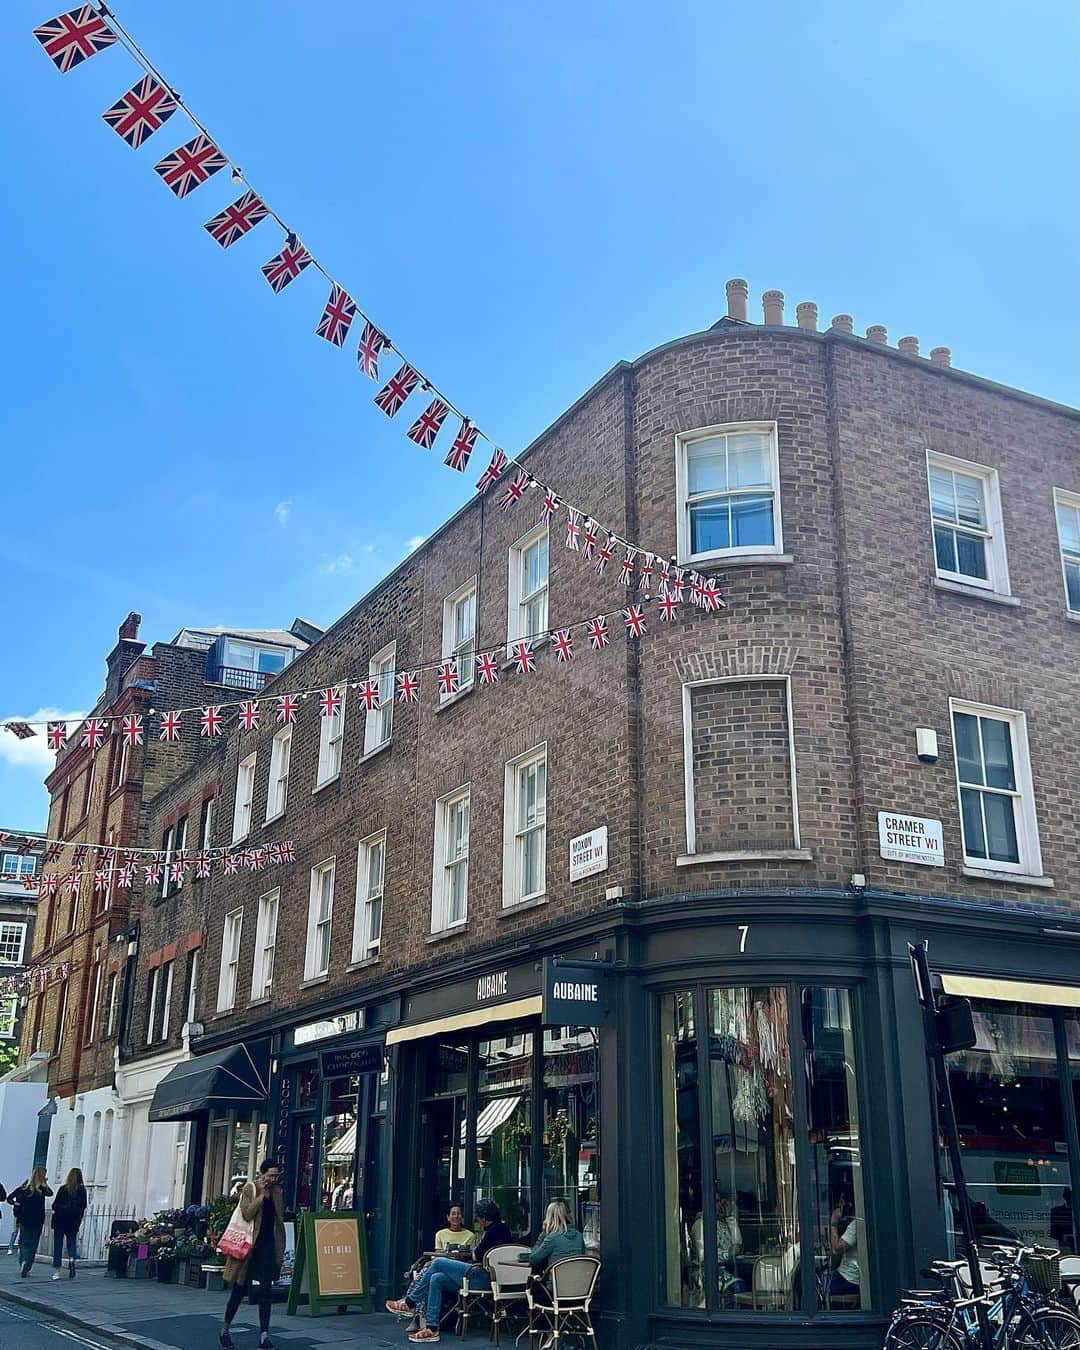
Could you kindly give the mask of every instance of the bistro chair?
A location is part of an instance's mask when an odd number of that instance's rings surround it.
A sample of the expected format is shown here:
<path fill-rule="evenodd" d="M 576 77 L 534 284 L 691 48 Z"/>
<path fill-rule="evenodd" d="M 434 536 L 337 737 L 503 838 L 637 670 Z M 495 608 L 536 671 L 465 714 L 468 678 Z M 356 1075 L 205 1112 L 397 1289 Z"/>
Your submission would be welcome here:
<path fill-rule="evenodd" d="M 596 1345 L 596 1336 L 591 1320 L 590 1305 L 602 1265 L 601 1259 L 593 1254 L 560 1259 L 549 1266 L 546 1277 L 546 1288 L 551 1300 L 550 1305 L 536 1300 L 532 1283 L 525 1286 L 528 1309 L 528 1329 L 530 1350 L 536 1350 L 536 1336 L 551 1335 L 554 1350 L 558 1350 L 560 1337 L 568 1335 L 590 1338 L 594 1350 Z"/>
<path fill-rule="evenodd" d="M 507 1244 L 490 1250 L 484 1258 L 483 1265 L 492 1278 L 492 1289 L 473 1289 L 469 1287 L 467 1273 L 463 1278 L 457 1301 L 452 1310 L 459 1337 L 464 1338 L 468 1333 L 469 1321 L 476 1316 L 491 1316 L 494 1325 L 496 1279 L 492 1266 L 492 1258 L 501 1253 L 511 1253 L 528 1252 L 529 1248 L 520 1244 Z"/>
<path fill-rule="evenodd" d="M 495 1247 L 487 1255 L 485 1263 L 492 1280 L 491 1300 L 492 1312 L 491 1338 L 498 1346 L 502 1324 L 507 1322 L 512 1308 L 517 1304 L 521 1312 L 526 1312 L 526 1285 L 530 1270 L 528 1264 L 518 1258 L 528 1255 L 529 1247 L 518 1244 Z"/>
<path fill-rule="evenodd" d="M 791 1308 L 794 1274 L 798 1264 L 797 1256 L 793 1259 L 788 1251 L 756 1256 L 753 1264 L 750 1291 L 734 1292 L 732 1306 L 757 1310 L 786 1310 Z"/>

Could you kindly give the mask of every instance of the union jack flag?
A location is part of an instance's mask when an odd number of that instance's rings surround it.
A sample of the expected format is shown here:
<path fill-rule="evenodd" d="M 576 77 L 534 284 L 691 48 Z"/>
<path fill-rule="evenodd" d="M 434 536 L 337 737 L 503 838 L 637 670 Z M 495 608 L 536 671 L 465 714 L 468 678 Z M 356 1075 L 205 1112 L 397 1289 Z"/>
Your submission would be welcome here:
<path fill-rule="evenodd" d="M 545 524 L 549 524 L 560 503 L 558 498 L 555 492 L 549 489 L 545 489 L 540 515 L 540 521 Z"/>
<path fill-rule="evenodd" d="M 283 860 L 282 855 L 282 846 L 278 843 L 271 843 L 268 847 L 267 857 L 270 864 L 275 865 L 281 864 Z"/>
<path fill-rule="evenodd" d="M 287 864 L 295 862 L 295 845 L 293 840 L 285 840 L 280 845 L 282 863 Z"/>
<path fill-rule="evenodd" d="M 18 843 L 16 853 L 22 856 L 29 856 L 34 842 L 31 838 L 25 838 Z"/>
<path fill-rule="evenodd" d="M 72 868 L 77 871 L 82 868 L 88 853 L 88 847 L 84 845 L 78 845 L 74 850 L 72 860 Z"/>
<path fill-rule="evenodd" d="M 21 740 L 33 738 L 36 734 L 29 722 L 18 720 L 14 720 L 4 724 L 6 730 L 14 734 L 17 738 Z"/>
<path fill-rule="evenodd" d="M 43 854 L 43 863 L 47 864 L 59 859 L 63 852 L 64 844 L 58 841 L 54 841 L 48 845 Z"/>
<path fill-rule="evenodd" d="M 137 149 L 176 112 L 179 105 L 168 89 L 151 75 L 147 75 L 104 113 L 103 118 L 129 146 Z"/>
<path fill-rule="evenodd" d="M 609 534 L 607 542 L 602 546 L 597 554 L 593 570 L 598 575 L 603 574 L 608 564 L 613 558 L 616 541 L 614 535 Z"/>
<path fill-rule="evenodd" d="M 378 380 L 378 359 L 381 352 L 388 344 L 388 339 L 370 321 L 366 321 L 359 344 L 357 358 L 359 370 L 365 375 L 374 380 Z"/>
<path fill-rule="evenodd" d="M 565 544 L 566 548 L 575 551 L 579 550 L 581 527 L 579 522 L 580 514 L 571 507 L 568 507 L 567 531 Z"/>
<path fill-rule="evenodd" d="M 646 632 L 644 614 L 641 606 L 629 606 L 621 610 L 627 632 L 633 637 L 639 637 Z"/>
<path fill-rule="evenodd" d="M 95 870 L 94 877 L 94 889 L 98 892 L 105 892 L 108 888 L 111 871 L 108 867 L 103 867 Z"/>
<path fill-rule="evenodd" d="M 669 593 L 674 597 L 677 602 L 681 602 L 683 598 L 683 593 L 686 588 L 686 569 L 676 566 L 672 563 L 671 572 L 672 579 L 669 584 Z"/>
<path fill-rule="evenodd" d="M 495 448 L 489 463 L 476 486 L 477 492 L 484 494 L 499 480 L 507 465 L 507 457 L 501 449 Z"/>
<path fill-rule="evenodd" d="M 117 886 L 121 889 L 129 889 L 132 885 L 135 878 L 136 868 L 134 864 L 130 863 L 126 863 L 117 870 Z"/>
<path fill-rule="evenodd" d="M 704 588 L 704 579 L 700 573 L 692 570 L 690 585 L 690 600 L 692 605 L 700 608 L 703 602 Z"/>
<path fill-rule="evenodd" d="M 374 402 L 389 417 L 395 416 L 420 381 L 420 374 L 409 363 L 404 363 L 374 398 Z"/>
<path fill-rule="evenodd" d="M 658 602 L 659 617 L 662 622 L 671 622 L 676 616 L 679 602 L 677 598 L 670 594 L 659 597 Z"/>
<path fill-rule="evenodd" d="M 265 844 L 252 850 L 253 857 L 250 865 L 253 871 L 261 870 L 267 863 L 268 848 Z"/>
<path fill-rule="evenodd" d="M 440 397 L 434 397 L 428 406 L 415 421 L 406 434 L 415 443 L 423 449 L 431 449 L 449 410 L 447 405 Z"/>
<path fill-rule="evenodd" d="M 293 237 L 285 245 L 282 250 L 262 266 L 261 270 L 271 288 L 275 293 L 279 293 L 312 263 L 313 259 L 301 242 Z"/>
<path fill-rule="evenodd" d="M 356 303 L 343 288 L 335 283 L 332 288 L 316 331 L 317 335 L 323 338 L 336 347 L 342 347 L 357 311 Z"/>
<path fill-rule="evenodd" d="M 92 717 L 86 720 L 81 738 L 81 745 L 96 751 L 104 742 L 106 738 L 106 725 L 104 719 Z"/>
<path fill-rule="evenodd" d="M 179 713 L 168 711 L 161 716 L 159 732 L 159 740 L 174 742 L 179 741 L 181 728 L 181 721 Z"/>
<path fill-rule="evenodd" d="M 322 717 L 332 717 L 337 715 L 343 704 L 345 698 L 338 687 L 323 689 L 320 699 L 320 711 Z"/>
<path fill-rule="evenodd" d="M 643 555 L 643 560 L 640 565 L 638 587 L 645 597 L 649 597 L 654 570 L 655 555 L 646 551 Z"/>
<path fill-rule="evenodd" d="M 171 865 L 169 871 L 170 882 L 173 886 L 178 888 L 182 887 L 184 881 L 186 869 L 186 865 L 178 861 L 174 861 Z"/>
<path fill-rule="evenodd" d="M 25 890 L 30 891 L 36 891 L 38 883 L 36 878 L 32 875 L 24 875 L 22 878 L 22 884 Z"/>
<path fill-rule="evenodd" d="M 208 879 L 211 875 L 211 862 L 210 855 L 208 850 L 198 850 L 195 856 L 195 875 L 197 880 Z"/>
<path fill-rule="evenodd" d="M 586 518 L 582 536 L 583 547 L 581 551 L 585 560 L 592 560 L 595 554 L 595 547 L 598 541 L 599 527 L 591 518 Z"/>
<path fill-rule="evenodd" d="M 57 17 L 34 29 L 34 35 L 59 71 L 66 73 L 85 60 L 103 50 L 117 41 L 117 35 L 93 9 L 88 3 Z"/>
<path fill-rule="evenodd" d="M 153 887 L 160 886 L 163 873 L 163 863 L 154 861 L 144 866 L 144 881 L 146 885 Z"/>
<path fill-rule="evenodd" d="M 536 658 L 530 641 L 524 640 L 514 643 L 512 649 L 515 666 L 518 673 L 529 673 L 536 670 Z"/>
<path fill-rule="evenodd" d="M 620 574 L 619 579 L 622 584 L 628 587 L 632 585 L 637 549 L 627 546 L 624 557 L 620 565 Z"/>
<path fill-rule="evenodd" d="M 213 705 L 202 708 L 200 720 L 200 736 L 210 738 L 216 737 L 222 733 L 225 720 L 220 705 Z"/>
<path fill-rule="evenodd" d="M 598 650 L 607 646 L 609 641 L 609 632 L 606 618 L 601 615 L 588 622 L 587 627 L 587 636 L 593 649 Z"/>
<path fill-rule="evenodd" d="M 246 731 L 256 730 L 260 728 L 261 716 L 258 701 L 254 700 L 248 700 L 241 703 L 238 714 L 238 722 L 242 729 Z"/>
<path fill-rule="evenodd" d="M 173 856 L 173 860 L 174 864 L 178 864 L 185 869 L 188 865 L 189 859 L 189 851 L 185 848 L 181 848 L 176 850 Z"/>
<path fill-rule="evenodd" d="M 177 198 L 183 198 L 228 164 L 226 158 L 207 136 L 200 133 L 190 141 L 179 147 L 153 167 Z"/>
<path fill-rule="evenodd" d="M 663 598 L 668 594 L 670 581 L 670 572 L 668 563 L 662 559 L 657 570 L 658 584 L 657 592 L 659 598 Z"/>
<path fill-rule="evenodd" d="M 477 653 L 475 660 L 477 677 L 481 685 L 490 685 L 496 683 L 499 677 L 499 663 L 495 652 L 489 652 Z"/>
<path fill-rule="evenodd" d="M 566 663 L 572 660 L 574 644 L 570 628 L 555 631 L 552 638 L 552 643 L 559 663 Z"/>
<path fill-rule="evenodd" d="M 250 188 L 235 201 L 205 223 L 204 227 L 222 248 L 228 248 L 268 215 L 268 207 Z"/>
<path fill-rule="evenodd" d="M 47 896 L 51 896 L 56 893 L 58 882 L 57 874 L 53 873 L 42 873 L 40 880 L 40 891 Z"/>
<path fill-rule="evenodd" d="M 49 721 L 47 725 L 47 738 L 50 751 L 59 751 L 67 744 L 67 724 L 63 721 Z"/>
<path fill-rule="evenodd" d="M 716 581 L 710 578 L 705 583 L 703 589 L 703 597 L 704 607 L 710 612 L 717 612 L 726 605 L 720 594 Z"/>
<path fill-rule="evenodd" d="M 515 503 L 521 500 L 531 480 L 531 475 L 525 470 L 521 470 L 507 486 L 506 491 L 499 502 L 500 509 L 506 511 Z"/>
<path fill-rule="evenodd" d="M 291 725 L 295 720 L 296 714 L 299 708 L 299 699 L 292 695 L 286 694 L 277 699 L 275 706 L 276 717 L 279 725 Z"/>
<path fill-rule="evenodd" d="M 66 887 L 69 893 L 72 897 L 76 897 L 78 893 L 80 885 L 80 877 L 79 873 L 74 871 L 69 873 L 65 880 Z"/>
<path fill-rule="evenodd" d="M 396 675 L 396 693 L 398 701 L 402 703 L 413 703 L 418 702 L 420 690 L 420 674 L 416 671 L 411 672 L 402 672 Z"/>
<path fill-rule="evenodd" d="M 378 709 L 380 705 L 380 691 L 378 681 L 369 678 L 358 683 L 359 696 L 363 702 L 366 711 L 372 711 Z"/>
<path fill-rule="evenodd" d="M 445 464 L 458 471 L 464 471 L 467 467 L 470 458 L 474 448 L 478 433 L 478 428 L 467 419 L 463 419 L 457 436 L 453 442 L 444 460 Z"/>
<path fill-rule="evenodd" d="M 439 668 L 437 677 L 441 695 L 448 696 L 458 691 L 459 685 L 459 678 L 458 665 L 456 660 L 451 659 L 443 662 Z"/>
<path fill-rule="evenodd" d="M 222 866 L 223 874 L 228 875 L 236 875 L 239 869 L 240 859 L 238 855 L 226 852 L 222 858 Z"/>
<path fill-rule="evenodd" d="M 134 747 L 144 743 L 143 715 L 131 713 L 124 716 L 122 723 L 122 736 L 127 747 Z"/>
<path fill-rule="evenodd" d="M 257 870 L 257 850 L 254 848 L 248 848 L 241 851 L 240 858 L 243 865 L 250 870 Z"/>

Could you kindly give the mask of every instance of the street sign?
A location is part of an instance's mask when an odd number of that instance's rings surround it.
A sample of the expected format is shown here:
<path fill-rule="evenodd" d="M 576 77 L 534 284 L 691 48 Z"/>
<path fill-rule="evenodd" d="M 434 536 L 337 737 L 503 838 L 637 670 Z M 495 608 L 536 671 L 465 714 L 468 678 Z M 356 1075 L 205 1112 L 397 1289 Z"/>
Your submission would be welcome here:
<path fill-rule="evenodd" d="M 883 858 L 922 865 L 944 867 L 942 824 L 940 820 L 884 811 L 878 813 L 879 839 L 879 851 Z"/>
<path fill-rule="evenodd" d="M 584 878 L 608 870 L 608 830 L 606 824 L 570 840 L 569 855 L 569 878 L 571 883 Z"/>

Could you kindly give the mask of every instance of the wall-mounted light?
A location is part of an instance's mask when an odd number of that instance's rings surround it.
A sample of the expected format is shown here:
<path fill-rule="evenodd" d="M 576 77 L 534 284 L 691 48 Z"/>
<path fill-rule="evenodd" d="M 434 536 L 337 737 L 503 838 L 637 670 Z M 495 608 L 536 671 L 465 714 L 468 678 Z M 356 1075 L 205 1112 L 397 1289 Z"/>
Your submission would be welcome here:
<path fill-rule="evenodd" d="M 925 763 L 936 763 L 939 757 L 937 734 L 935 728 L 919 727 L 916 731 L 916 750 L 919 761 Z"/>

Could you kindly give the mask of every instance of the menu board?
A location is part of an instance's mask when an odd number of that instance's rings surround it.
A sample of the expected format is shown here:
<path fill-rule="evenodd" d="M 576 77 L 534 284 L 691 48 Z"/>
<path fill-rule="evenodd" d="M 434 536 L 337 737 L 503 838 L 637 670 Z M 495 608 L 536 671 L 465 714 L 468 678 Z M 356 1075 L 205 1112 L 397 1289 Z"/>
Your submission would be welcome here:
<path fill-rule="evenodd" d="M 312 1317 L 329 1308 L 338 1309 L 353 1305 L 362 1311 L 374 1311 L 368 1280 L 364 1217 L 358 1213 L 332 1212 L 299 1215 L 296 1253 L 286 1312 L 294 1315 L 300 1306 L 307 1306 Z"/>

